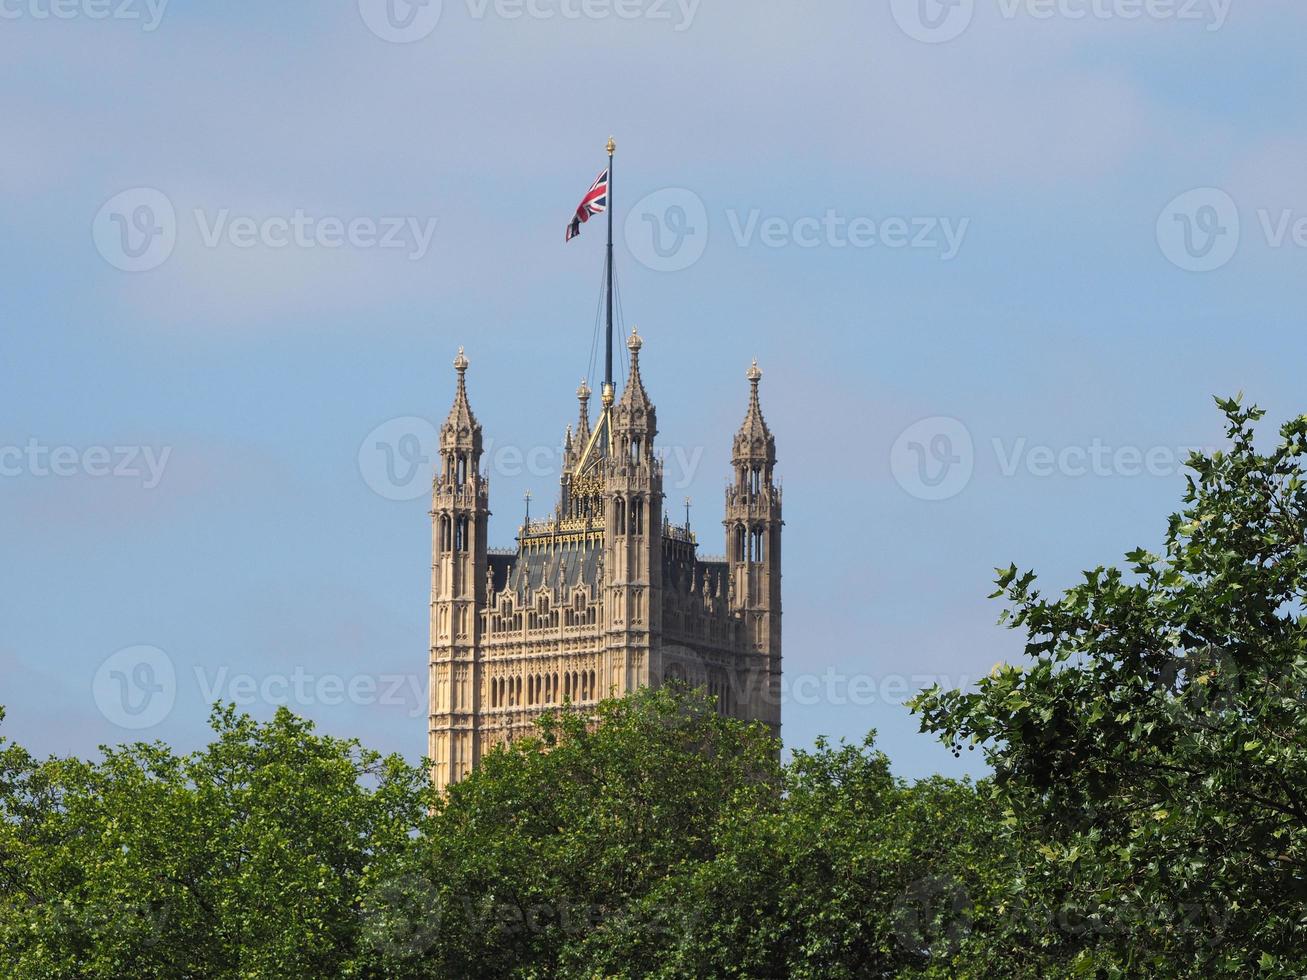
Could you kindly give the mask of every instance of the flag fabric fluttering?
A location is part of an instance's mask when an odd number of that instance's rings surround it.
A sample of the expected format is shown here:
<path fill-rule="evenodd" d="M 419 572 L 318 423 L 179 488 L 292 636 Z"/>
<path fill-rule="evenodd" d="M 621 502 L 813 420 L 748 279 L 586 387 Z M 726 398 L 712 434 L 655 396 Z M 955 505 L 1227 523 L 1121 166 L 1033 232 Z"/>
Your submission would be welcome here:
<path fill-rule="evenodd" d="M 568 227 L 565 240 L 569 242 L 580 234 L 581 224 L 587 222 L 591 216 L 604 213 L 608 206 L 609 178 L 609 170 L 605 169 L 599 176 L 585 196 L 576 211 L 575 215 Z"/>

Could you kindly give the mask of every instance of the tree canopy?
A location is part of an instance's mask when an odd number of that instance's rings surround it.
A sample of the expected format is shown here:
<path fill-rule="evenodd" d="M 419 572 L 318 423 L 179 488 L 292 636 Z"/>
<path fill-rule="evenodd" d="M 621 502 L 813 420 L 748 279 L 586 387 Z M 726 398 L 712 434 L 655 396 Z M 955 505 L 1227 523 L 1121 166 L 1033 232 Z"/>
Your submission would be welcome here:
<path fill-rule="evenodd" d="M 1039 841 L 1043 860 L 1027 870 L 1056 916 L 1070 922 L 1101 959 L 1130 974 L 1172 971 L 1180 963 L 1193 975 L 1303 972 L 1307 935 L 1307 594 L 1307 416 L 1287 422 L 1270 452 L 1256 451 L 1253 426 L 1265 413 L 1232 399 L 1217 402 L 1227 417 L 1229 449 L 1191 457 L 1183 509 L 1169 518 L 1160 555 L 1139 547 L 1126 555 L 1126 569 L 1096 567 L 1062 596 L 1045 599 L 1035 587 L 1035 573 L 1000 570 L 997 595 L 1008 599 L 1010 627 L 1027 632 L 1027 663 L 999 666 L 973 691 L 928 691 L 914 702 L 926 727 L 956 746 L 981 743 L 994 770 L 993 789 L 1009 824 Z"/>

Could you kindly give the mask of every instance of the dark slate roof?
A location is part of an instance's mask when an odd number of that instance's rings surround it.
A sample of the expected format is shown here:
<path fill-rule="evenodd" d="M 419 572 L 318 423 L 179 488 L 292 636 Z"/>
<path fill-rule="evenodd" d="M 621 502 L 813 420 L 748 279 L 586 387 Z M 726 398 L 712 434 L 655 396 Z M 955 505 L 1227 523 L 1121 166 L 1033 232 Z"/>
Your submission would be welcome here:
<path fill-rule="evenodd" d="M 494 553 L 488 555 L 495 592 L 507 590 L 529 597 L 543 586 L 552 588 L 561 586 L 567 592 L 579 584 L 599 588 L 602 551 L 596 543 L 586 545 L 561 548 L 546 552 L 534 551 L 526 555 Z M 724 561 L 685 560 L 665 550 L 663 557 L 663 585 L 670 590 L 685 591 L 693 579 L 696 589 L 702 589 L 703 578 L 708 577 L 712 591 L 725 593 L 729 565 Z"/>
<path fill-rule="evenodd" d="M 721 589 L 724 595 L 726 588 L 726 577 L 728 573 L 728 566 L 726 562 L 687 560 L 673 556 L 668 551 L 664 551 L 663 562 L 663 587 L 672 591 L 687 591 L 692 581 L 696 589 L 702 590 L 703 579 L 707 577 L 713 590 Z"/>
<path fill-rule="evenodd" d="M 525 555 L 490 555 L 489 560 L 494 576 L 494 586 L 497 591 L 506 587 L 511 591 L 529 597 L 543 586 L 548 588 L 561 587 L 568 591 L 580 584 L 598 587 L 600 579 L 601 549 L 597 544 L 593 543 L 581 546 L 562 547 L 546 552 L 533 551 Z"/>
<path fill-rule="evenodd" d="M 492 575 L 493 589 L 497 592 L 503 589 L 511 574 L 513 567 L 517 560 L 517 554 L 500 554 L 492 553 L 487 556 Z"/>

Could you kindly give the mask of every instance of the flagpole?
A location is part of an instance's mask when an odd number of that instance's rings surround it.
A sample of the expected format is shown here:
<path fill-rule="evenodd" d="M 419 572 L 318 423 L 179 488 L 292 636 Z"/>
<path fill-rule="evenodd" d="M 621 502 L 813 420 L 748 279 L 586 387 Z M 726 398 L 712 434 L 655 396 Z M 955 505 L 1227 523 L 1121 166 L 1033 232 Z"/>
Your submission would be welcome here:
<path fill-rule="evenodd" d="M 608 219 L 607 262 L 607 294 L 605 387 L 611 395 L 613 386 L 613 286 L 614 273 L 613 260 L 613 215 L 614 209 L 613 186 L 613 161 L 616 145 L 611 136 L 606 146 L 609 155 L 608 178 L 608 199 L 607 203 Z"/>

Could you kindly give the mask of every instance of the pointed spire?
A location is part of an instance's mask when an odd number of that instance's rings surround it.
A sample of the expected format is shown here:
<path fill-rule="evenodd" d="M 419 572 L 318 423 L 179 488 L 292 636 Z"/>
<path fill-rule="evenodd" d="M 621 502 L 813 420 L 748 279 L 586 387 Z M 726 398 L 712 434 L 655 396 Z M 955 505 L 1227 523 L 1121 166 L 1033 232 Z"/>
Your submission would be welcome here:
<path fill-rule="evenodd" d="M 638 355 L 643 345 L 643 341 L 638 334 L 638 328 L 633 325 L 631 334 L 627 342 L 627 347 L 631 354 L 631 368 L 633 373 L 638 370 Z"/>
<path fill-rule="evenodd" d="M 627 346 L 630 353 L 630 368 L 628 381 L 619 404 L 625 409 L 640 408 L 647 410 L 651 407 L 651 403 L 642 381 L 639 364 L 639 354 L 643 346 L 643 341 L 634 326 L 627 342 Z"/>
<path fill-rule="evenodd" d="M 750 368 L 746 375 L 751 385 L 751 410 L 757 412 L 760 417 L 761 412 L 758 395 L 759 385 L 763 375 L 759 367 L 756 359 L 754 359 Z"/>
<path fill-rule="evenodd" d="M 461 345 L 453 364 L 457 374 L 457 383 L 454 401 L 448 416 L 440 431 L 442 448 L 465 448 L 474 450 L 478 455 L 481 450 L 481 428 L 471 408 L 466 387 L 466 373 L 470 363 Z"/>
<path fill-rule="evenodd" d="M 755 359 L 746 376 L 750 384 L 750 398 L 745 418 L 735 437 L 733 452 L 734 461 L 738 463 L 745 460 L 771 463 L 775 463 L 775 441 L 765 421 L 761 408 L 759 394 L 759 387 L 763 374 Z"/>
<path fill-rule="evenodd" d="M 576 392 L 579 404 L 579 415 L 577 429 L 577 440 L 583 444 L 587 442 L 590 434 L 589 410 L 588 406 L 592 391 L 584 378 Z"/>
<path fill-rule="evenodd" d="M 644 387 L 640 371 L 639 356 L 643 342 L 637 331 L 633 328 L 627 344 L 630 355 L 630 371 L 626 386 L 619 402 L 612 411 L 612 443 L 615 454 L 633 460 L 638 457 L 645 461 L 652 460 L 654 443 L 657 433 L 656 410 Z"/>

